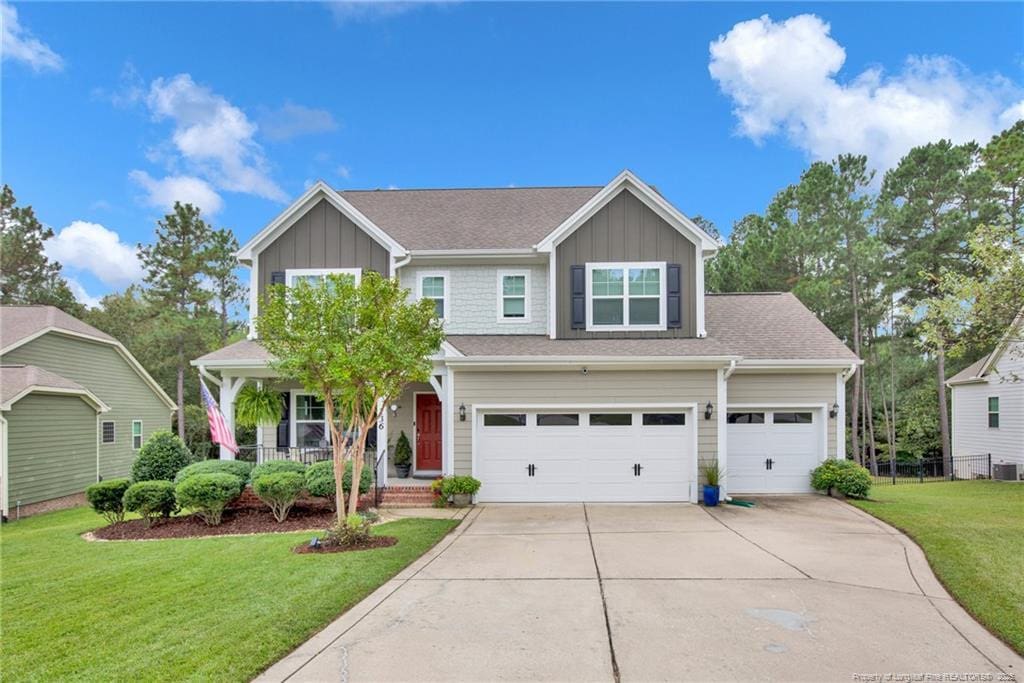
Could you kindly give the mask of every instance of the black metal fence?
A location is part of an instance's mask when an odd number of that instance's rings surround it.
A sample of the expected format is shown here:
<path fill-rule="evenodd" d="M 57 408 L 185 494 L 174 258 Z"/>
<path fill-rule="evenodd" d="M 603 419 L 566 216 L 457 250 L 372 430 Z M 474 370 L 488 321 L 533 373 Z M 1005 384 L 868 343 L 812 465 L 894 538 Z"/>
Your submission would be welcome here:
<path fill-rule="evenodd" d="M 907 461 L 893 460 L 877 462 L 877 474 L 872 474 L 873 484 L 882 484 L 923 483 L 956 480 L 992 479 L 992 465 L 991 454 L 956 456 L 946 459 L 939 457 Z"/>

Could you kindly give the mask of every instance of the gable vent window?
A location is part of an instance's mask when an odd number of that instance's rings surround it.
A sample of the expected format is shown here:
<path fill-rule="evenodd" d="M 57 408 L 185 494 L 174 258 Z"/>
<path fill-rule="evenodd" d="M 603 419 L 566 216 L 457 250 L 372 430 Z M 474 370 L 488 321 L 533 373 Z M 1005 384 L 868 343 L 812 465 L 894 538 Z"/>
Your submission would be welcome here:
<path fill-rule="evenodd" d="M 528 271 L 499 271 L 498 276 L 499 299 L 498 322 L 529 322 L 529 282 Z"/>
<path fill-rule="evenodd" d="M 988 397 L 988 428 L 999 428 L 999 397 Z"/>
<path fill-rule="evenodd" d="M 594 263 L 587 264 L 588 330 L 666 330 L 666 263 Z"/>
<path fill-rule="evenodd" d="M 115 421 L 103 421 L 101 425 L 102 443 L 105 444 L 111 444 L 115 442 Z"/>

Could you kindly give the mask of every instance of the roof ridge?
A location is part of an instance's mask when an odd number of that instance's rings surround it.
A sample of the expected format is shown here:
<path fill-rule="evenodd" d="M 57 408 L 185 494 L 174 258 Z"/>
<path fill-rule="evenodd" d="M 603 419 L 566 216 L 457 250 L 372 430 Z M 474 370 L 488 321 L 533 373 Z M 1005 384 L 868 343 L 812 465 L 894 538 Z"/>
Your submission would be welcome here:
<path fill-rule="evenodd" d="M 789 292 L 771 291 L 762 291 L 760 292 L 706 292 L 704 296 L 780 296 L 788 293 Z"/>
<path fill-rule="evenodd" d="M 538 185 L 536 186 L 525 186 L 503 187 L 492 186 L 478 187 L 440 187 L 432 188 L 428 187 L 414 188 L 384 188 L 362 189 L 352 188 L 348 189 L 340 188 L 336 191 L 344 193 L 403 192 L 436 192 L 459 191 L 479 191 L 557 189 L 601 189 L 604 185 Z"/>

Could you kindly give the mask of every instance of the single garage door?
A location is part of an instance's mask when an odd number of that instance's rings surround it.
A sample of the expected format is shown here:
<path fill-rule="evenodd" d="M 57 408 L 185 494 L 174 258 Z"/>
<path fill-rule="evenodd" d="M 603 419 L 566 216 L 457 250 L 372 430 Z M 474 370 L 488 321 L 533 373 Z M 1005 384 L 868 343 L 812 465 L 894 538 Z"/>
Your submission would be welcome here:
<path fill-rule="evenodd" d="M 727 472 L 730 493 L 799 493 L 811 491 L 808 473 L 823 460 L 823 419 L 821 409 L 737 410 L 730 408 L 727 417 Z"/>
<path fill-rule="evenodd" d="M 483 484 L 478 496 L 480 501 L 499 502 L 638 501 L 689 501 L 694 469 L 695 445 L 691 413 L 686 409 L 617 410 L 613 408 L 580 410 L 567 407 L 547 410 L 522 409 L 480 412 L 476 415 L 475 436 L 476 441 L 475 472 Z"/>

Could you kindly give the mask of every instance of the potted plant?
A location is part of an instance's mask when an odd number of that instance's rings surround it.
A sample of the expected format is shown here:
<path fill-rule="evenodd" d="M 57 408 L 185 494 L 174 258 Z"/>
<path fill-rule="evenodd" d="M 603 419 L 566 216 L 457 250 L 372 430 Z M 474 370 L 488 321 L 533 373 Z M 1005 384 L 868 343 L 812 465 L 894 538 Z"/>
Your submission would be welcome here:
<path fill-rule="evenodd" d="M 403 430 L 397 440 L 394 451 L 394 462 L 397 478 L 408 478 L 411 467 L 411 462 L 412 450 L 408 439 Z"/>
<path fill-rule="evenodd" d="M 717 506 L 719 502 L 720 492 L 720 481 L 725 472 L 719 468 L 717 464 L 709 464 L 703 466 L 701 470 L 706 482 L 703 488 L 703 499 L 704 505 L 710 507 Z"/>
<path fill-rule="evenodd" d="M 238 426 L 254 428 L 264 426 L 276 425 L 281 421 L 284 409 L 283 399 L 280 392 L 269 387 L 246 384 L 239 391 L 235 401 L 235 421 Z"/>
<path fill-rule="evenodd" d="M 478 491 L 481 486 L 481 482 L 471 476 L 457 475 L 455 476 L 447 477 L 443 479 L 440 487 L 442 500 L 447 500 L 450 498 L 454 505 L 459 506 L 465 506 L 470 504 L 472 500 L 472 496 Z"/>

